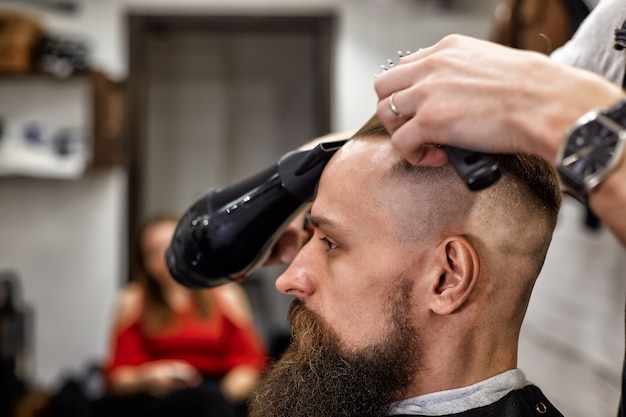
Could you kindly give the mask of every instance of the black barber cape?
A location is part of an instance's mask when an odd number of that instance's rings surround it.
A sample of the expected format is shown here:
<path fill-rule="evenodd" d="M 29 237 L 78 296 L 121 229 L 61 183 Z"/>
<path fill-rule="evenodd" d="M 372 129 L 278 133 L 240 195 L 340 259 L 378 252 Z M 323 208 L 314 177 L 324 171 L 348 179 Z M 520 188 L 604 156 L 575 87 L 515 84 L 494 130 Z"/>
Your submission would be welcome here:
<path fill-rule="evenodd" d="M 498 401 L 490 405 L 474 409 L 459 413 L 446 415 L 440 417 L 564 417 L 547 399 L 538 387 L 530 385 L 525 388 L 513 391 Z M 395 415 L 395 417 L 415 417 L 417 416 L 399 415 Z"/>

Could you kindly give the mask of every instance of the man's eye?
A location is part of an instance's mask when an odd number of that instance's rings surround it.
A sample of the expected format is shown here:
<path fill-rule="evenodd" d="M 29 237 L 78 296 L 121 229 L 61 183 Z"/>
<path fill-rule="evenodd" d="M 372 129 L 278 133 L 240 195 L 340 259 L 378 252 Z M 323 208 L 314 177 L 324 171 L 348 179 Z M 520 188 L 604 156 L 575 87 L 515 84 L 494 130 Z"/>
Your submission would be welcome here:
<path fill-rule="evenodd" d="M 337 248 L 338 246 L 327 238 L 328 237 L 323 237 L 319 239 L 327 246 L 327 250 L 331 250 Z"/>

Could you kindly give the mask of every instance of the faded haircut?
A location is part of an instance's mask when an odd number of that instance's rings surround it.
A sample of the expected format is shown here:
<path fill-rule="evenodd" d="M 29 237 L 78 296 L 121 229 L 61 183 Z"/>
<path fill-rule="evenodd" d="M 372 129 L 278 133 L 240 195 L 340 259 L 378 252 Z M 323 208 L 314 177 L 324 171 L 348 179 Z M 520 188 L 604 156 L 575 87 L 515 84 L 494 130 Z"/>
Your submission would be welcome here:
<path fill-rule="evenodd" d="M 543 213 L 551 228 L 555 227 L 559 213 L 562 197 L 557 174 L 553 166 L 540 157 L 525 153 L 515 153 L 511 154 L 492 154 L 497 162 L 502 173 L 503 179 L 509 178 L 508 182 L 500 180 L 498 187 L 511 196 L 516 195 L 532 207 Z M 352 138 L 365 137 L 390 137 L 388 132 L 375 114 L 354 134 Z M 432 168 L 414 167 L 401 157 L 394 168 L 398 172 L 412 175 L 417 171 L 422 175 L 442 175 L 444 171 L 449 171 L 451 167 Z"/>

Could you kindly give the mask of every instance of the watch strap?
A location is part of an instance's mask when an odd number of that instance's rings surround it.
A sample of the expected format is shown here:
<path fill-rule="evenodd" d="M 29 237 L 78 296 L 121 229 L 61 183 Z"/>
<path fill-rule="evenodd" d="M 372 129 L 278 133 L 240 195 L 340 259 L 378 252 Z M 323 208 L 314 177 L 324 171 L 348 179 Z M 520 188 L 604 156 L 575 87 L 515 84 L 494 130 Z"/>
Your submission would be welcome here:
<path fill-rule="evenodd" d="M 626 130 L 626 99 L 623 99 L 611 107 L 602 112 L 602 113 L 616 122 L 620 125 Z"/>

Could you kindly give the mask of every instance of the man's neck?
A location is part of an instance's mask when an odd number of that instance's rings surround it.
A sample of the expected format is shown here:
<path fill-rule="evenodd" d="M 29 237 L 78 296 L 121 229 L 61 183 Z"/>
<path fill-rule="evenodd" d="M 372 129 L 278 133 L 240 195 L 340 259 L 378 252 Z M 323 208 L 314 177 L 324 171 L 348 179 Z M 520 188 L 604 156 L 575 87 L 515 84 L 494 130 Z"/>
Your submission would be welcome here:
<path fill-rule="evenodd" d="M 412 382 L 405 393 L 406 397 L 411 397 L 469 386 L 517 367 L 517 359 L 518 333 L 500 328 L 490 328 L 473 326 L 466 321 L 452 324 L 456 329 L 449 327 L 450 321 L 438 323 L 432 327 L 442 331 L 429 334 L 428 338 L 424 338 L 418 357 L 418 369 Z"/>

